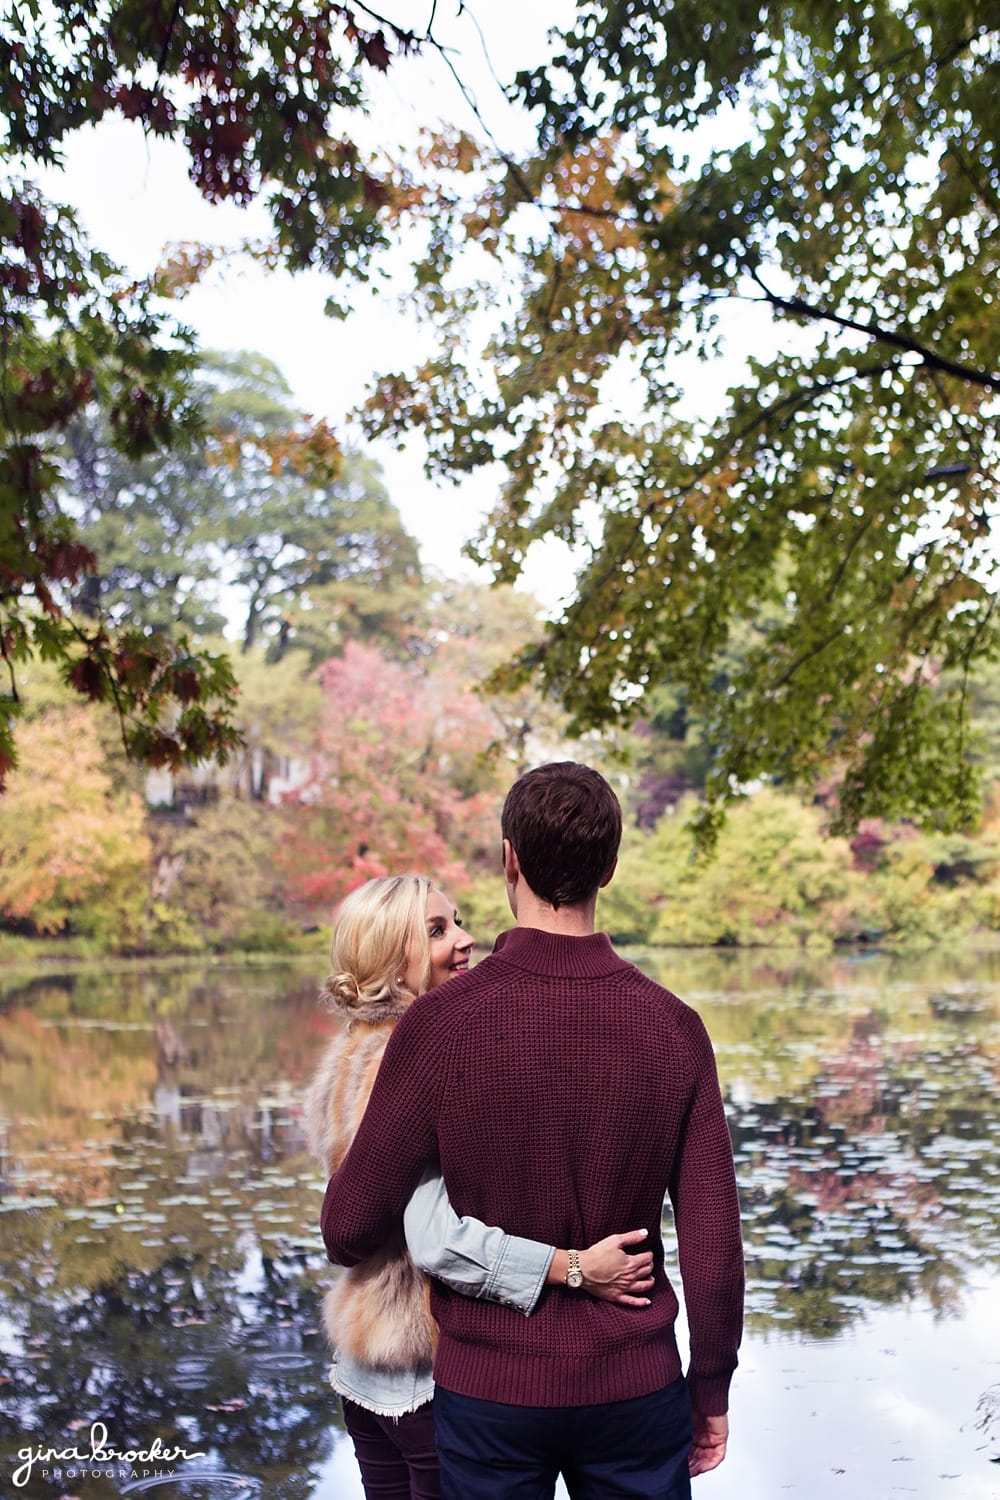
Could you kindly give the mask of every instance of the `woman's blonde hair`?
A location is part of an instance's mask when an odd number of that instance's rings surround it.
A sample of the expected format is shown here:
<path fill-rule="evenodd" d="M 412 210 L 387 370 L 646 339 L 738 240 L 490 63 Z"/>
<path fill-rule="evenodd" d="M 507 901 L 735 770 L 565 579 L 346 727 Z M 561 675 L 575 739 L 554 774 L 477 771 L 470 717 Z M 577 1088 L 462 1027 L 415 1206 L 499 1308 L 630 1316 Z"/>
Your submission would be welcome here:
<path fill-rule="evenodd" d="M 430 954 L 426 918 L 427 899 L 432 886 L 426 877 L 414 875 L 375 878 L 346 895 L 335 914 L 331 946 L 331 972 L 320 995 L 330 1007 L 362 1020 L 368 1011 L 404 1004 L 429 986 Z M 413 990 L 403 983 L 410 948 L 415 942 L 420 961 L 418 985 Z"/>

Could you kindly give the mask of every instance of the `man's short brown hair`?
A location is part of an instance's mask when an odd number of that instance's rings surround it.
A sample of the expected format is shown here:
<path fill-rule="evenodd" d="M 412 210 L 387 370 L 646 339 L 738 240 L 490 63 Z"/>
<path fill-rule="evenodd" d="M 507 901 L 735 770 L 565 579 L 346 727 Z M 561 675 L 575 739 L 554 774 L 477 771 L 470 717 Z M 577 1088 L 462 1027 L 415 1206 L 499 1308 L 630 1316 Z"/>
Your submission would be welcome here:
<path fill-rule="evenodd" d="M 502 835 L 514 848 L 523 877 L 535 895 L 553 907 L 582 904 L 595 894 L 613 868 L 621 839 L 622 815 L 618 798 L 608 782 L 594 769 L 574 761 L 542 765 L 519 778 L 507 794 L 501 816 Z"/>

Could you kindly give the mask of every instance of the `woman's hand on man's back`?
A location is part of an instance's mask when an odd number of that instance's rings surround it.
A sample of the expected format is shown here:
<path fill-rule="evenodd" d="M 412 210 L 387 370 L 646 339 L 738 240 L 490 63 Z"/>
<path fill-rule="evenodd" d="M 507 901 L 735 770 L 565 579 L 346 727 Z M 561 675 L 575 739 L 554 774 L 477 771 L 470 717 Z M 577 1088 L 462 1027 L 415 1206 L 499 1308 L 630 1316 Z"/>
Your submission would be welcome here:
<path fill-rule="evenodd" d="M 648 1238 L 646 1229 L 611 1235 L 580 1252 L 579 1258 L 583 1279 L 583 1290 L 590 1295 L 622 1306 L 645 1307 L 651 1305 L 648 1293 L 653 1287 L 652 1252 L 648 1250 L 630 1252 L 628 1247 L 638 1245 Z"/>

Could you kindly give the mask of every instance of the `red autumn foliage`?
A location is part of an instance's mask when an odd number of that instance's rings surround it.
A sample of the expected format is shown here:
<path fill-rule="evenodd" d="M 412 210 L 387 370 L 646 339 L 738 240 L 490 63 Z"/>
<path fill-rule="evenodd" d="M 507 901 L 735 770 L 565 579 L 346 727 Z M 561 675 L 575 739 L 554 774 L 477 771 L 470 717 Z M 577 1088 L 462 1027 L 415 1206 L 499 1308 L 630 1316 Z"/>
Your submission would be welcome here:
<path fill-rule="evenodd" d="M 463 880 L 468 860 L 477 858 L 493 839 L 501 799 L 497 772 L 483 758 L 496 729 L 488 711 L 457 672 L 438 669 L 432 672 L 390 660 L 374 648 L 351 642 L 341 657 L 326 663 L 318 673 L 325 697 L 325 709 L 307 783 L 287 800 L 297 805 L 283 854 L 290 896 L 310 909 L 327 909 L 349 889 L 376 875 L 415 870 L 446 882 Z"/>
<path fill-rule="evenodd" d="M 82 695 L 94 701 L 101 701 L 109 694 L 108 679 L 98 662 L 89 657 L 83 657 L 74 664 L 67 675 L 68 684 Z"/>
<path fill-rule="evenodd" d="M 384 33 L 380 30 L 376 33 L 363 37 L 359 37 L 359 50 L 365 61 L 381 72 L 387 72 L 391 62 L 391 54 L 386 43 Z"/>

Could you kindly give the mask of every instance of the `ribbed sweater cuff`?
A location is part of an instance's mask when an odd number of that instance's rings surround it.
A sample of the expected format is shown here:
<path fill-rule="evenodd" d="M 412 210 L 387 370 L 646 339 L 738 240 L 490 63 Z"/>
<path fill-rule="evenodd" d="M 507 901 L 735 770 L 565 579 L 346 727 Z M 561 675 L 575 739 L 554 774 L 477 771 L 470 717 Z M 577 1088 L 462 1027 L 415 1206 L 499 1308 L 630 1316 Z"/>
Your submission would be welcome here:
<path fill-rule="evenodd" d="M 729 1392 L 733 1371 L 726 1375 L 707 1377 L 701 1377 L 688 1371 L 688 1385 L 692 1408 L 705 1416 L 723 1415 L 728 1412 Z"/>

